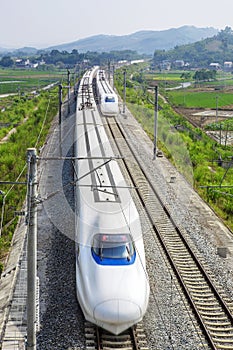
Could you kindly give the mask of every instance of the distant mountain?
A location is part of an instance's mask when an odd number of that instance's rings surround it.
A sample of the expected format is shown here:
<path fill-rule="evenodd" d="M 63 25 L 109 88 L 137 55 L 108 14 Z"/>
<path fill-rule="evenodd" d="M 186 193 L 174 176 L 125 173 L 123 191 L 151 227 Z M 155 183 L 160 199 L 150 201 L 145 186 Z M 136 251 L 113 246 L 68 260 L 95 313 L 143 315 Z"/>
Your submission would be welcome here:
<path fill-rule="evenodd" d="M 0 53 L 3 53 L 11 51 L 13 49 L 9 49 L 2 47 L 0 47 Z"/>
<path fill-rule="evenodd" d="M 6 48 L 0 47 L 0 54 L 3 55 L 8 55 L 8 54 L 16 56 L 19 55 L 33 55 L 37 54 L 38 50 L 38 49 L 31 47 L 25 47 L 17 49 L 13 48 Z"/>
<path fill-rule="evenodd" d="M 110 35 L 99 35 L 93 36 L 70 43 L 50 47 L 45 50 L 55 50 L 71 52 L 74 48 L 80 52 L 94 51 L 99 52 L 105 52 L 127 50 L 137 51 L 138 53 L 149 54 L 153 54 L 155 50 L 166 50 L 174 48 L 176 46 L 192 43 L 207 38 L 214 36 L 218 33 L 218 29 L 212 27 L 202 28 L 198 28 L 194 26 L 181 26 L 183 27 L 159 31 L 139 31 L 133 34 L 120 36 Z"/>
<path fill-rule="evenodd" d="M 166 66 L 166 61 L 171 63 L 177 61 L 182 61 L 187 64 L 192 68 L 202 67 L 205 68 L 209 67 L 211 63 L 217 63 L 223 67 L 225 62 L 230 61 L 228 62 L 233 62 L 233 30 L 229 27 L 225 27 L 225 29 L 220 31 L 212 37 L 208 38 L 189 44 L 181 45 L 174 48 L 166 51 L 162 50 L 155 50 L 153 60 L 155 66 L 159 66 L 164 63 Z M 227 69 L 231 71 L 231 68 Z"/>
<path fill-rule="evenodd" d="M 36 48 L 32 47 L 24 47 L 22 48 L 21 48 L 14 50 L 14 52 L 30 54 L 36 54 L 38 50 Z"/>
<path fill-rule="evenodd" d="M 78 40 L 74 42 L 58 45 L 38 50 L 35 48 L 29 47 L 10 49 L 0 47 L 0 54 L 4 54 L 13 53 L 14 55 L 23 54 L 33 55 L 38 52 L 55 50 L 71 52 L 74 49 L 78 50 L 80 53 L 89 51 L 104 52 L 128 50 L 136 51 L 141 54 L 146 54 L 153 55 L 155 50 L 167 50 L 172 49 L 177 46 L 194 43 L 201 40 L 215 36 L 219 32 L 218 29 L 212 27 L 200 28 L 193 26 L 181 26 L 183 27 L 169 29 L 160 31 L 151 31 L 147 30 L 143 31 L 139 31 L 129 35 L 118 36 L 114 35 L 97 35 Z"/>

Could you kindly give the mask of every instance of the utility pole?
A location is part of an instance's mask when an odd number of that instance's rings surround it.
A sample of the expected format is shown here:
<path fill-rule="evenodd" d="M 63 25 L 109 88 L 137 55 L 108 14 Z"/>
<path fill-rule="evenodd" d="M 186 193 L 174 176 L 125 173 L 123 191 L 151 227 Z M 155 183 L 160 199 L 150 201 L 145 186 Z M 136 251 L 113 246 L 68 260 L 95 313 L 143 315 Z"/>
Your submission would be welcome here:
<path fill-rule="evenodd" d="M 59 101 L 59 144 L 60 156 L 62 155 L 62 151 L 61 146 L 62 135 L 60 134 L 62 134 L 61 130 L 62 126 L 61 127 L 62 115 L 62 86 L 63 85 L 59 84 L 59 92 L 58 90 L 59 97 L 58 95 Z"/>
<path fill-rule="evenodd" d="M 125 69 L 123 75 L 124 73 L 124 85 L 123 100 L 123 115 L 125 112 L 126 98 L 126 72 Z"/>
<path fill-rule="evenodd" d="M 216 124 L 218 121 L 218 96 L 216 96 Z"/>
<path fill-rule="evenodd" d="M 158 86 L 155 86 L 155 95 L 154 112 L 154 143 L 153 156 L 153 160 L 157 159 L 156 158 L 157 148 L 157 127 L 158 111 Z"/>
<path fill-rule="evenodd" d="M 70 112 L 70 72 L 68 68 L 67 71 L 67 77 L 68 91 L 68 115 Z"/>
<path fill-rule="evenodd" d="M 225 134 L 225 147 L 226 149 L 228 135 L 228 131 L 229 125 L 227 125 L 227 128 Z"/>
<path fill-rule="evenodd" d="M 110 60 L 108 60 L 108 80 L 110 83 Z"/>
<path fill-rule="evenodd" d="M 36 266 L 37 264 L 37 210 L 36 206 L 37 196 L 37 169 L 36 148 L 29 148 L 27 151 L 28 173 L 27 185 L 28 187 L 28 196 L 27 200 L 28 204 L 27 213 L 27 222 L 28 226 L 27 235 L 27 343 L 26 350 L 36 350 L 36 300 L 37 278 L 36 280 L 37 270 Z"/>
<path fill-rule="evenodd" d="M 220 123 L 219 137 L 220 141 L 219 140 L 221 146 L 222 142 L 222 124 Z"/>
<path fill-rule="evenodd" d="M 113 64 L 113 71 L 112 82 L 112 86 L 114 90 L 114 81 L 115 71 L 115 67 Z"/>
<path fill-rule="evenodd" d="M 59 97 L 59 126 L 61 123 L 61 114 L 62 100 L 62 86 L 63 85 L 59 84 L 58 99 Z"/>

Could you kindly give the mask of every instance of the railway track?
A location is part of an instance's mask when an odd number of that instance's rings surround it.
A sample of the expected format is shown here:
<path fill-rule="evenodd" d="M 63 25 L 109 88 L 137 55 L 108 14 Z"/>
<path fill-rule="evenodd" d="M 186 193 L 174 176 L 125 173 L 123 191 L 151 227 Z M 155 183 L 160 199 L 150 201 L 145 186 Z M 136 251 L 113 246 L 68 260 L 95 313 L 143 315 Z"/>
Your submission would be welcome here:
<path fill-rule="evenodd" d="M 169 210 L 163 202 L 152 184 L 139 164 L 130 146 L 125 137 L 124 132 L 116 120 L 112 118 L 107 118 L 106 123 L 108 128 L 108 132 L 114 140 L 119 153 L 122 156 L 124 164 L 130 176 L 130 180 L 136 188 L 140 200 L 146 211 L 154 231 L 154 235 L 158 238 L 165 254 L 176 276 L 188 302 L 195 316 L 201 330 L 208 344 L 209 348 L 214 349 L 233 349 L 233 303 L 227 297 L 222 290 L 215 287 L 214 279 L 201 261 L 201 258 L 195 250 L 188 238 L 187 234 L 176 224 L 176 218 L 172 218 Z"/>
<path fill-rule="evenodd" d="M 141 323 L 140 323 L 124 332 L 120 335 L 116 336 L 101 329 L 90 323 L 86 322 L 85 327 L 86 349 L 91 350 L 109 350 L 113 349 L 130 350 L 149 350 L 146 340 L 143 328 Z"/>

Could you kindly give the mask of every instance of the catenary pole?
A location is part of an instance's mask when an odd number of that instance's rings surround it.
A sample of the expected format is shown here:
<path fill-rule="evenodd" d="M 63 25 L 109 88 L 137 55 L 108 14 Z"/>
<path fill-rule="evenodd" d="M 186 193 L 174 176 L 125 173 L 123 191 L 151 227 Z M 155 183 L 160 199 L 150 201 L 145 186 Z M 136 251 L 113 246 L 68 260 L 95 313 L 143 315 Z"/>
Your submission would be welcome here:
<path fill-rule="evenodd" d="M 158 86 L 155 86 L 155 95 L 154 112 L 154 141 L 153 156 L 153 160 L 157 159 L 156 158 L 157 150 L 157 128 L 158 112 Z"/>
<path fill-rule="evenodd" d="M 29 148 L 27 151 L 28 173 L 28 195 L 27 222 L 28 226 L 27 237 L 27 343 L 26 350 L 36 350 L 36 292 L 37 282 L 36 278 L 37 270 L 36 266 L 37 264 L 37 210 L 36 206 L 37 196 L 37 169 L 36 148 Z"/>
<path fill-rule="evenodd" d="M 110 72 L 111 64 L 110 60 L 108 60 L 108 80 L 110 83 Z"/>
<path fill-rule="evenodd" d="M 70 72 L 68 68 L 67 73 L 67 77 L 68 91 L 68 114 L 70 114 Z"/>
<path fill-rule="evenodd" d="M 114 88 L 114 81 L 115 71 L 115 67 L 113 64 L 113 71 L 112 84 L 113 90 Z"/>
<path fill-rule="evenodd" d="M 124 83 L 123 90 L 123 114 L 125 113 L 126 101 L 126 72 L 124 69 L 124 80 L 123 85 Z"/>
<path fill-rule="evenodd" d="M 59 100 L 59 147 L 60 157 L 62 154 L 61 144 L 62 142 L 62 124 L 61 126 L 62 118 L 62 86 L 60 83 L 59 86 L 58 96 Z"/>
<path fill-rule="evenodd" d="M 58 96 L 59 102 L 59 125 L 61 124 L 62 110 L 62 86 L 63 85 L 59 84 Z"/>

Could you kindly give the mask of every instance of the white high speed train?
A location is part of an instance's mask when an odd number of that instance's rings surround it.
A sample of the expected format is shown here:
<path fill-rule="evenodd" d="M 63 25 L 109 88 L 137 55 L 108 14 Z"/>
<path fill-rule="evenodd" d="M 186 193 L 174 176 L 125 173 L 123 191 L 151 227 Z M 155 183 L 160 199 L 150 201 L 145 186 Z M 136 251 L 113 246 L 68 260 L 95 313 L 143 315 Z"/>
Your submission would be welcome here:
<path fill-rule="evenodd" d="M 84 75 L 79 86 L 77 106 L 75 132 L 76 136 L 75 151 L 77 159 L 75 162 L 76 184 L 76 288 L 78 300 L 83 312 L 85 319 L 117 335 L 142 320 L 147 309 L 149 297 L 149 283 L 146 268 L 144 247 L 139 215 L 131 196 L 130 190 L 125 181 L 118 165 L 119 158 L 114 155 L 103 125 L 101 118 L 95 105 L 92 88 L 92 81 L 96 68 Z M 87 97 L 88 104 L 84 103 Z"/>
<path fill-rule="evenodd" d="M 114 116 L 118 114 L 119 112 L 118 101 L 118 97 L 117 95 L 106 78 L 105 73 L 105 71 L 99 69 L 97 72 L 96 77 L 97 91 L 101 113 L 106 116 Z"/>

